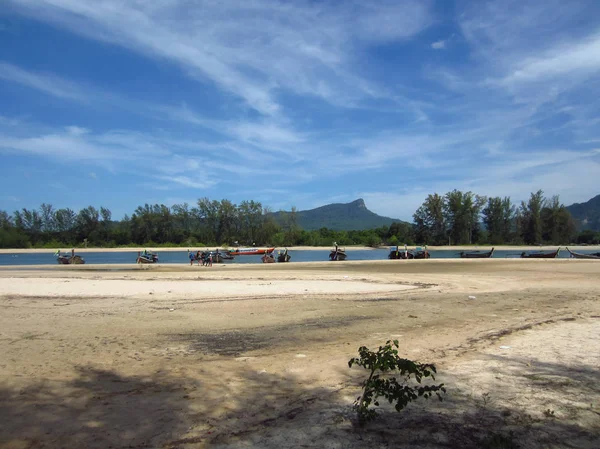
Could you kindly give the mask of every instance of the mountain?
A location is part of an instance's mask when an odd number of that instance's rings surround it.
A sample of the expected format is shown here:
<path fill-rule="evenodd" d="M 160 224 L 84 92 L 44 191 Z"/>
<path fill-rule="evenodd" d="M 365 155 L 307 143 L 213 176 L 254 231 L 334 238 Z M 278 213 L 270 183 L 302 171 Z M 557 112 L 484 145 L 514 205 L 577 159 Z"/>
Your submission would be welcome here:
<path fill-rule="evenodd" d="M 337 203 L 325 205 L 311 210 L 297 211 L 297 223 L 302 229 L 309 230 L 316 230 L 324 227 L 334 230 L 359 230 L 372 229 L 384 226 L 388 226 L 395 222 L 401 222 L 401 220 L 382 216 L 368 210 L 363 199 L 358 199 L 349 203 Z M 277 212 L 273 214 L 276 220 L 281 223 L 283 221 L 285 212 Z"/>
<path fill-rule="evenodd" d="M 600 231 L 600 195 L 598 195 L 584 203 L 576 203 L 566 207 L 575 219 L 576 219 L 578 227 L 581 230 L 589 229 L 597 231 Z"/>

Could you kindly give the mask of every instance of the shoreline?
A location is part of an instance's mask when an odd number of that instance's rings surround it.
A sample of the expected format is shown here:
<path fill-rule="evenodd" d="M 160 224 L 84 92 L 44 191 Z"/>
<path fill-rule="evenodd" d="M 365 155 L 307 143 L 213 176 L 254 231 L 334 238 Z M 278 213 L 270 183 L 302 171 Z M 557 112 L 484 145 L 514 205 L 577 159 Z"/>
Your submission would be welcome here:
<path fill-rule="evenodd" d="M 548 251 L 557 249 L 558 245 L 528 246 L 529 245 L 479 245 L 477 246 L 457 245 L 455 246 L 428 246 L 427 249 L 431 251 L 489 251 L 493 246 L 496 250 L 519 251 Z M 127 252 L 136 253 L 145 249 L 158 253 L 163 252 L 180 252 L 187 253 L 188 249 L 194 252 L 200 250 L 212 251 L 216 248 L 214 247 L 192 247 L 188 248 L 184 247 L 168 247 L 160 248 L 145 247 L 123 248 L 103 248 L 95 247 L 81 248 L 75 247 L 76 253 L 84 253 L 97 252 L 101 253 L 122 252 Z M 0 254 L 25 254 L 30 253 L 53 254 L 59 249 L 37 248 L 19 248 L 9 249 L 0 249 Z M 290 251 L 325 251 L 334 249 L 330 246 L 290 246 L 286 248 Z M 389 250 L 393 246 L 383 246 L 376 248 L 365 246 L 340 246 L 340 249 L 345 249 L 345 251 L 372 250 Z M 600 250 L 600 245 L 568 245 L 569 248 L 576 250 Z M 413 250 L 417 247 L 422 247 L 424 246 L 410 245 L 407 250 Z M 65 249 L 60 248 L 62 252 L 66 253 L 70 252 L 71 248 Z M 283 250 L 287 247 L 275 247 L 275 251 Z M 567 245 L 559 245 L 564 250 Z M 403 251 L 403 245 L 398 248 Z M 258 248 L 264 248 L 264 246 Z"/>

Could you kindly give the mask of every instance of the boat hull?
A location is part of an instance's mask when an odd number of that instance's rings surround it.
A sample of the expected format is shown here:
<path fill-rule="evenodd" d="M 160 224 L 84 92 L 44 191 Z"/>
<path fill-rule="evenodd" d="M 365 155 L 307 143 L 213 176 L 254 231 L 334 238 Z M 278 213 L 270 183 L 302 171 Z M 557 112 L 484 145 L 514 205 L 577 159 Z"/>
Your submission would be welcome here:
<path fill-rule="evenodd" d="M 536 258 L 549 259 L 553 259 L 557 257 L 560 251 L 560 247 L 559 249 L 553 252 L 545 253 L 532 253 L 528 254 L 524 252 L 521 254 L 521 258 Z"/>
<path fill-rule="evenodd" d="M 419 259 L 429 259 L 430 255 L 428 251 L 399 251 L 394 250 L 389 253 L 388 258 L 395 260 L 403 260 L 410 259 L 408 260 Z"/>
<path fill-rule="evenodd" d="M 273 255 L 271 254 L 264 254 L 261 258 L 262 262 L 265 263 L 275 263 L 276 261 Z"/>
<path fill-rule="evenodd" d="M 589 254 L 584 254 L 573 252 L 567 248 L 567 250 L 572 258 L 580 259 L 595 260 L 600 260 L 600 255 L 599 253 Z"/>
<path fill-rule="evenodd" d="M 490 258 L 492 257 L 494 252 L 494 248 L 492 248 L 491 251 L 483 253 L 474 253 L 460 252 L 460 257 L 463 258 Z"/>
<path fill-rule="evenodd" d="M 143 264 L 150 264 L 157 263 L 158 261 L 158 256 L 154 254 L 150 254 L 152 255 L 142 255 L 138 256 L 136 263 Z"/>
<path fill-rule="evenodd" d="M 248 255 L 258 255 L 269 254 L 273 252 L 275 248 L 273 247 L 271 248 L 237 248 L 233 250 L 229 251 L 229 254 L 233 256 Z"/>
<path fill-rule="evenodd" d="M 397 260 L 402 260 L 409 259 L 411 254 L 409 252 L 401 250 L 392 250 L 388 255 L 388 259 Z"/>
<path fill-rule="evenodd" d="M 277 262 L 281 263 L 288 262 L 290 261 L 291 257 L 288 253 L 288 252 L 287 248 L 283 253 L 280 252 L 277 256 Z"/>
<path fill-rule="evenodd" d="M 430 257 L 430 255 L 428 251 L 418 251 L 412 253 L 413 257 L 411 258 L 416 259 L 429 259 Z"/>
<path fill-rule="evenodd" d="M 56 261 L 60 264 L 85 264 L 85 260 L 80 256 L 77 255 L 69 257 L 63 256 L 59 256 Z"/>
<path fill-rule="evenodd" d="M 341 251 L 337 251 L 333 250 L 335 251 L 331 251 L 329 255 L 329 259 L 332 261 L 342 261 L 346 260 L 347 256 L 345 252 Z"/>

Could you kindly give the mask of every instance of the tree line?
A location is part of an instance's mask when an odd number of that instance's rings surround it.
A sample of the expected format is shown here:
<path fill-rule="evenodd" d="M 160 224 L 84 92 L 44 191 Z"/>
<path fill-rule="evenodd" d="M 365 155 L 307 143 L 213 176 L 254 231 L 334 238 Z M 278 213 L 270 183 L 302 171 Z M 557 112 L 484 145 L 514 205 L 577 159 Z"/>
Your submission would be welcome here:
<path fill-rule="evenodd" d="M 487 198 L 473 193 L 454 190 L 443 195 L 435 193 L 428 196 L 413 216 L 414 224 L 400 222 L 370 230 L 338 231 L 325 228 L 309 231 L 299 227 L 296 209 L 280 213 L 277 221 L 270 209 L 255 201 L 243 201 L 237 204 L 225 199 L 219 201 L 201 197 L 192 207 L 186 203 L 169 206 L 159 204 L 138 206 L 130 216 L 126 215 L 122 220 L 113 220 L 111 211 L 105 207 L 89 206 L 76 212 L 68 208 L 57 208 L 44 203 L 37 209 L 22 209 L 11 214 L 0 210 L 0 248 L 46 247 L 53 248 L 82 246 L 101 247 L 136 246 L 182 246 L 187 247 L 253 245 L 292 246 L 329 246 L 335 241 L 340 245 L 365 245 L 369 246 L 415 244 L 441 245 L 450 244 L 565 244 L 577 239 L 582 243 L 597 243 L 600 239 L 600 233 L 585 231 L 576 236 L 574 221 L 558 197 L 545 198 L 542 191 L 532 193 L 530 199 L 517 206 L 507 197 Z"/>
<path fill-rule="evenodd" d="M 419 241 L 432 245 L 485 243 L 492 244 L 569 244 L 576 236 L 575 222 L 567 208 L 561 203 L 557 195 L 546 199 L 542 190 L 532 193 L 528 201 L 523 201 L 518 205 L 512 203 L 510 197 L 492 197 L 488 198 L 469 192 L 454 190 L 443 195 L 430 194 L 413 216 L 415 224 L 415 238 Z"/>

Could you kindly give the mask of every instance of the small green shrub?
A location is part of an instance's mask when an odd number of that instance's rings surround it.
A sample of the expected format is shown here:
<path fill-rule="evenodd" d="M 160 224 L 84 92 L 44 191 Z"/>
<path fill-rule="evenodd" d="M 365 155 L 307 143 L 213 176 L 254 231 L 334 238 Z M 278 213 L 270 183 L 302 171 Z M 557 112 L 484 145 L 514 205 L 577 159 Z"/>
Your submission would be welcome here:
<path fill-rule="evenodd" d="M 369 370 L 369 377 L 362 383 L 363 391 L 354 404 L 360 423 L 373 419 L 377 416 L 377 412 L 369 407 L 373 401 L 374 406 L 379 406 L 378 398 L 382 397 L 395 404 L 395 408 L 398 412 L 405 408 L 410 402 L 420 397 L 429 398 L 434 394 L 442 401 L 441 393 L 447 392 L 443 384 L 435 385 L 421 385 L 423 378 L 435 379 L 436 367 L 431 364 L 421 364 L 398 356 L 398 340 L 388 341 L 375 352 L 371 351 L 365 346 L 359 347 L 359 357 L 350 359 L 348 363 L 350 368 L 355 364 Z M 412 377 L 420 385 L 409 385 Z M 400 378 L 387 376 L 396 371 Z"/>

